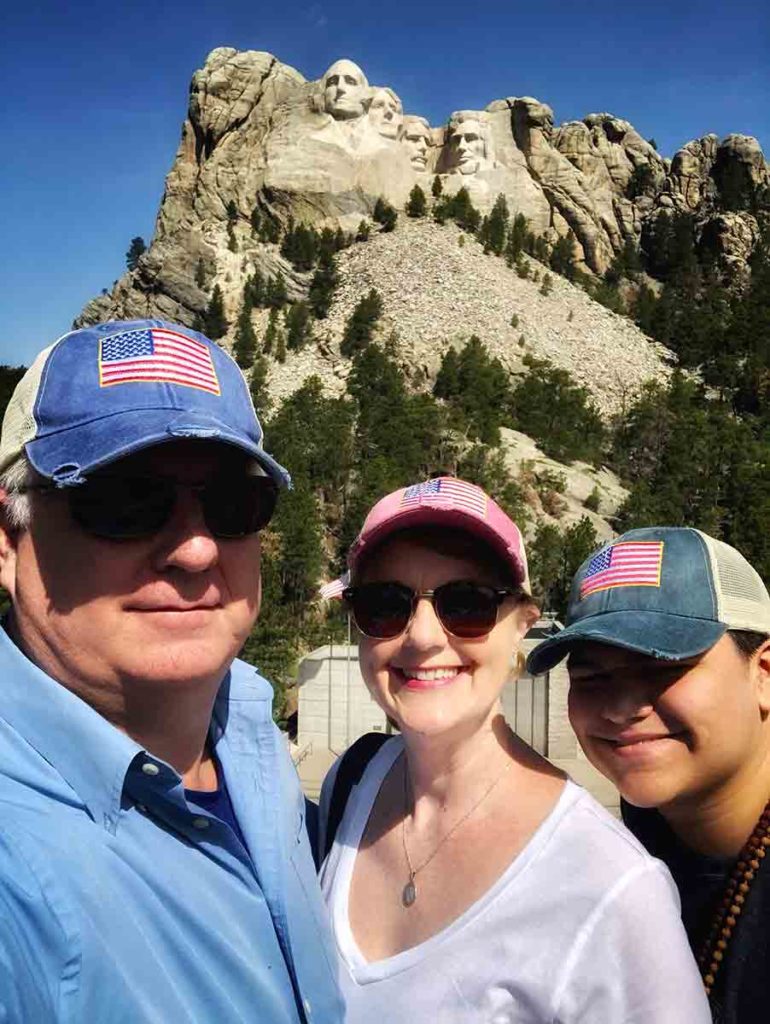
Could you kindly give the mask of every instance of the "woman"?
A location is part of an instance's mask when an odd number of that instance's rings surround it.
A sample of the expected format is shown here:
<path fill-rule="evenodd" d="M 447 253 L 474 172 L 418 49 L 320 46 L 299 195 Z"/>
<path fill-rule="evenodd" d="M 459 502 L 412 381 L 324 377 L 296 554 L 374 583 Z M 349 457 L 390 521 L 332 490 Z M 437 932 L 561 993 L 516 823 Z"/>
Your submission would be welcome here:
<path fill-rule="evenodd" d="M 649 851 L 666 862 L 680 891 L 684 923 L 709 993 L 714 1019 L 722 1024 L 749 1024 L 766 1019 L 770 1000 L 770 828 L 770 597 L 759 575 L 737 550 L 696 530 L 682 527 L 653 527 L 627 532 L 582 565 L 575 579 L 564 630 L 535 649 L 529 658 L 533 671 L 544 672 L 568 654 L 570 720 L 588 758 L 616 784 L 624 799 L 623 818 Z"/>
<path fill-rule="evenodd" d="M 539 614 L 529 594 L 526 558 L 519 529 L 492 500 L 474 485 L 446 477 L 392 493 L 374 506 L 348 556 L 350 584 L 344 592 L 361 635 L 359 648 L 362 673 L 370 692 L 401 731 L 378 750 L 351 793 L 320 877 L 341 959 L 349 1023 L 473 1022 L 689 1024 L 711 1020 L 679 919 L 673 886 L 666 870 L 588 795 L 518 739 L 504 722 L 500 691 L 519 660 L 519 643 Z M 322 793 L 322 832 L 334 784 L 334 768 Z"/>

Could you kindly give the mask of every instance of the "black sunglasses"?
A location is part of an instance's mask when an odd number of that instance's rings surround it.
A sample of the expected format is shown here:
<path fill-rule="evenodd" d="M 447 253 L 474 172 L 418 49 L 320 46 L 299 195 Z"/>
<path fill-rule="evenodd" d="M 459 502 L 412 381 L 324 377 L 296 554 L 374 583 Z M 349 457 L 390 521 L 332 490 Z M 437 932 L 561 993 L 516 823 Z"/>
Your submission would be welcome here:
<path fill-rule="evenodd" d="M 259 531 L 269 523 L 275 509 L 277 498 L 277 486 L 268 476 L 222 475 L 200 484 L 187 484 L 159 475 L 123 475 L 103 473 L 89 479 L 83 484 L 64 489 L 49 485 L 33 485 L 23 489 L 36 492 L 66 494 L 73 519 L 87 533 L 110 540 L 129 540 L 152 536 L 167 524 L 174 512 L 179 487 L 188 487 L 199 497 L 206 527 L 214 537 L 221 539 L 241 538 Z"/>
<path fill-rule="evenodd" d="M 467 639 L 481 638 L 490 633 L 496 624 L 500 606 L 506 598 L 521 595 L 520 589 L 496 588 L 470 581 L 458 580 L 441 585 L 433 590 L 417 591 L 399 582 L 374 582 L 346 588 L 342 595 L 351 610 L 356 625 L 360 632 L 373 639 L 394 639 L 406 630 L 415 613 L 418 599 L 425 596 L 431 599 L 435 612 L 445 631 L 456 638 Z"/>

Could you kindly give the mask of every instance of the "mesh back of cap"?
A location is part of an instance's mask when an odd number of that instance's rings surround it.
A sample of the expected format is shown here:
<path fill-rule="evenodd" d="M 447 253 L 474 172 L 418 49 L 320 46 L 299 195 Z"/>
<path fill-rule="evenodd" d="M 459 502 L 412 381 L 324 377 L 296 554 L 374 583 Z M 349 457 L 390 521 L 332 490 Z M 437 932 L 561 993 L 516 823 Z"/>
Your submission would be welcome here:
<path fill-rule="evenodd" d="M 0 443 L 0 473 L 4 472 L 23 452 L 25 444 L 35 437 L 37 426 L 33 413 L 43 371 L 49 355 L 54 346 L 51 345 L 40 353 L 17 386 L 9 402 L 4 415 Z"/>
<path fill-rule="evenodd" d="M 737 550 L 698 531 L 705 543 L 709 553 L 716 592 L 719 619 L 731 628 L 770 633 L 770 597 L 760 576 Z"/>

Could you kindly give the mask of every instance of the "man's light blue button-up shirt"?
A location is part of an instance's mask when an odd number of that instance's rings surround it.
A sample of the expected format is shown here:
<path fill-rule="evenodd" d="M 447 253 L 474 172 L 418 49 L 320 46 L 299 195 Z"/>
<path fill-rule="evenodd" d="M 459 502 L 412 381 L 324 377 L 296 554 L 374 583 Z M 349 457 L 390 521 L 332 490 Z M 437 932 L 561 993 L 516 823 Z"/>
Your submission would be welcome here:
<path fill-rule="evenodd" d="M 113 1024 L 194 1024 L 334 1022 L 342 1020 L 335 963 L 303 823 L 304 804 L 284 742 L 271 721 L 271 688 L 251 667 L 236 661 L 224 681 L 213 712 L 211 738 L 248 851 L 227 825 L 186 802 L 181 778 L 170 766 L 148 753 L 31 663 L 0 630 L 0 1022 L 27 1024 L 106 1022 Z"/>

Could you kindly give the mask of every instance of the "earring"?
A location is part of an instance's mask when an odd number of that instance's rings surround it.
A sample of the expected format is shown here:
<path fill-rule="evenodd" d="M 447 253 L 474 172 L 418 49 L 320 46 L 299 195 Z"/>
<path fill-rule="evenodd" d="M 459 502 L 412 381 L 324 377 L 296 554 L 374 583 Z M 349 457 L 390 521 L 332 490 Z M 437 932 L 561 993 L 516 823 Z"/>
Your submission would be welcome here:
<path fill-rule="evenodd" d="M 510 661 L 511 673 L 512 677 L 516 679 L 521 675 L 524 670 L 526 663 L 526 658 L 521 650 L 517 650 L 512 656 Z"/>

